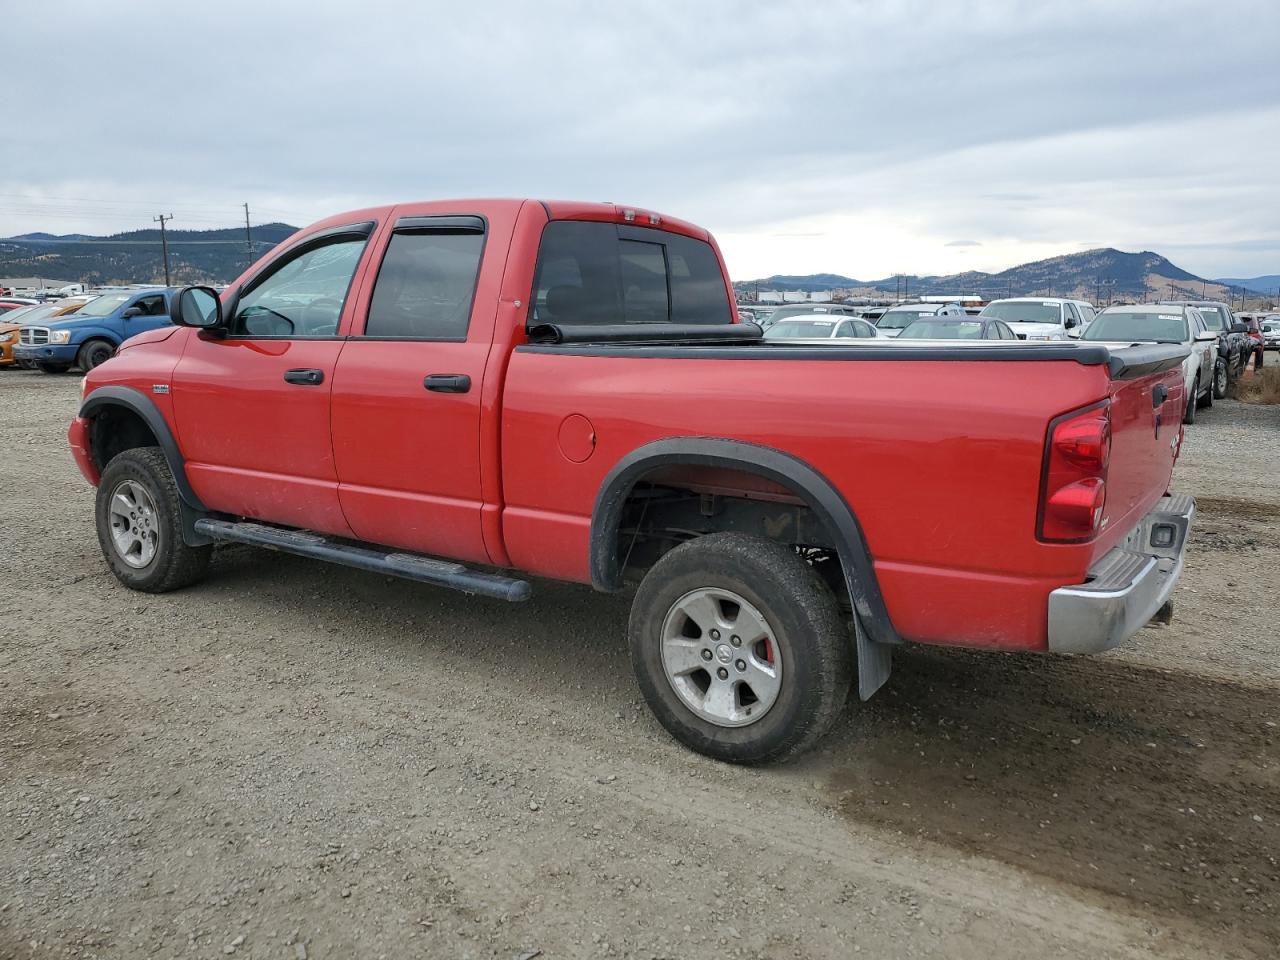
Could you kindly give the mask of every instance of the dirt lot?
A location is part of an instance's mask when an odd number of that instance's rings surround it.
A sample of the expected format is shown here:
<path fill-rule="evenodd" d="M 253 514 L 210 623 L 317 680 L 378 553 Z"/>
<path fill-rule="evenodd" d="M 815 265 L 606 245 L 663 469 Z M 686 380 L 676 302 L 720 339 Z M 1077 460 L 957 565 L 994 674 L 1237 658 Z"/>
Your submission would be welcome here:
<path fill-rule="evenodd" d="M 152 598 L 121 589 L 101 563 L 91 523 L 91 492 L 72 466 L 62 434 L 76 404 L 76 378 L 0 373 L 0 566 L 5 600 L 0 629 L 0 957 L 522 957 L 852 957 L 1275 957 L 1280 933 L 1280 408 L 1219 403 L 1191 428 L 1175 486 L 1200 497 L 1201 510 L 1173 626 L 1148 628 L 1123 651 L 1090 660 L 1007 657 L 915 648 L 897 657 L 892 682 L 870 705 L 852 707 L 822 751 L 788 767 L 748 771 L 703 761 L 671 743 L 638 701 L 624 648 L 625 600 L 542 582 L 520 609 L 248 549 L 222 550 L 206 583 L 185 592 Z"/>

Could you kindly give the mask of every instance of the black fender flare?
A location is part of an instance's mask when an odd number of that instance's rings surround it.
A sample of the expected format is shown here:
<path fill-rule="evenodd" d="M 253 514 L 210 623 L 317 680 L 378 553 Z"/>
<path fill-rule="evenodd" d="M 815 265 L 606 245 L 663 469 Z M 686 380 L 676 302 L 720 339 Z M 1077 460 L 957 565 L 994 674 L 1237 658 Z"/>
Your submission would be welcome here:
<path fill-rule="evenodd" d="M 183 541 L 196 547 L 213 541 L 194 531 L 195 520 L 210 514 L 190 485 L 185 469 L 185 459 L 179 448 L 167 421 L 151 399 L 134 388 L 117 385 L 107 385 L 94 390 L 82 401 L 78 416 L 90 422 L 97 413 L 112 407 L 124 408 L 140 417 L 155 437 L 170 467 L 183 507 Z"/>
<path fill-rule="evenodd" d="M 892 623 L 879 588 L 871 556 L 858 519 L 841 494 L 821 473 L 800 459 L 776 449 L 739 440 L 708 437 L 683 437 L 658 440 L 635 449 L 617 462 L 603 480 L 593 508 L 590 535 L 590 572 L 594 588 L 612 593 L 622 588 L 622 572 L 616 547 L 625 502 L 641 476 L 667 465 L 690 465 L 732 469 L 755 474 L 793 489 L 834 534 L 846 584 L 853 604 L 858 660 L 860 698 L 867 699 L 888 677 L 890 648 L 903 642 Z"/>

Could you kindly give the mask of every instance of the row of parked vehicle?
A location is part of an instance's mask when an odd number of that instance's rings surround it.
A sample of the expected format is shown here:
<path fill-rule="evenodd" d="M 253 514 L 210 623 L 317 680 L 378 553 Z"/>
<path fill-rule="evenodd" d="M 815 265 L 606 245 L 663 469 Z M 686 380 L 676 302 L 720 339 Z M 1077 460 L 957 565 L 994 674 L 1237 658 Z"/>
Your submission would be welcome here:
<path fill-rule="evenodd" d="M 174 290 L 162 288 L 133 290 L 110 291 L 43 302 L 10 297 L 0 297 L 0 366 L 22 366 L 53 374 L 76 368 L 87 371 L 108 360 L 127 338 L 170 323 L 169 306 Z"/>
<path fill-rule="evenodd" d="M 883 307 L 864 307 L 833 303 L 785 305 L 771 310 L 757 305 L 739 305 L 740 316 L 763 327 L 765 339 L 825 343 L 853 340 L 903 343 L 922 340 L 1033 341 L 1099 341 L 1113 343 L 1179 343 L 1189 352 L 1183 367 L 1188 399 L 1184 422 L 1194 422 L 1196 409 L 1224 397 L 1252 358 L 1260 368 L 1266 348 L 1280 349 L 1280 317 L 1235 316 L 1228 304 L 1214 301 L 1168 301 L 1155 304 L 1113 305 L 1098 312 L 1091 303 L 1074 299 L 1025 297 L 994 300 L 982 307 L 964 307 L 957 303 L 906 303 Z"/>

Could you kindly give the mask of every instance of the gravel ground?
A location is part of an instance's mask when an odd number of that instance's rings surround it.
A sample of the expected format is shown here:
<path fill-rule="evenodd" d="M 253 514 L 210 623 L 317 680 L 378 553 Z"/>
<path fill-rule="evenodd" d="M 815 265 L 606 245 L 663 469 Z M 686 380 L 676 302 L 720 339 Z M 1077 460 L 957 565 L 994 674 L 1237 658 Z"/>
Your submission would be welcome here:
<path fill-rule="evenodd" d="M 966 958 L 1275 957 L 1280 938 L 1279 665 L 1280 409 L 1220 402 L 1190 429 L 1175 487 L 1199 496 L 1201 508 L 1173 625 L 1146 630 L 1122 651 L 1091 659 L 1001 656 L 916 648 L 899 655 L 890 685 L 868 705 L 852 706 L 822 750 L 786 767 L 745 770 L 707 762 L 673 745 L 638 701 L 623 642 L 627 600 L 546 582 L 519 608 L 241 547 L 221 550 L 206 583 L 159 598 L 127 592 L 105 571 L 92 530 L 91 493 L 70 462 L 63 433 L 76 404 L 75 378 L 0 372 L 1 581 L 8 601 L 0 625 L 0 957 L 522 957 L 848 957 L 856 954 Z"/>

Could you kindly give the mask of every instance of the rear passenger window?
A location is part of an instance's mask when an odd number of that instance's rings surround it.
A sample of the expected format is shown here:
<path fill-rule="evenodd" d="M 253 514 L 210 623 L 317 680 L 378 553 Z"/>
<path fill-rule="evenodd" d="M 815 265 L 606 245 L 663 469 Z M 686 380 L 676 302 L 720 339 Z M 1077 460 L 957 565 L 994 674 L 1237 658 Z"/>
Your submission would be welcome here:
<path fill-rule="evenodd" d="M 627 227 L 609 223 L 554 221 L 545 227 L 539 253 L 529 324 L 552 323 L 567 325 L 670 322 L 690 324 L 732 322 L 730 304 L 720 266 L 712 247 L 706 242 L 655 229 Z"/>
<path fill-rule="evenodd" d="M 482 221 L 475 219 L 478 229 L 418 227 L 398 229 L 393 233 L 376 280 L 365 329 L 365 336 L 400 339 L 461 341 L 466 339 L 484 242 Z M 431 218 L 422 218 L 423 224 L 429 224 Z"/>

